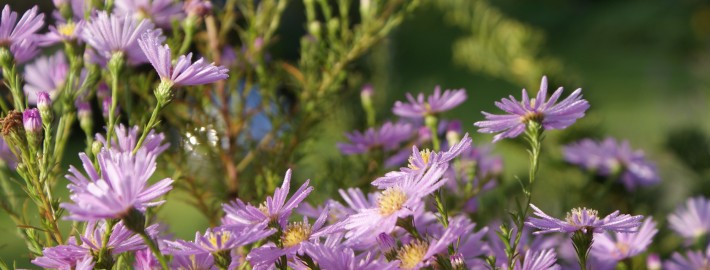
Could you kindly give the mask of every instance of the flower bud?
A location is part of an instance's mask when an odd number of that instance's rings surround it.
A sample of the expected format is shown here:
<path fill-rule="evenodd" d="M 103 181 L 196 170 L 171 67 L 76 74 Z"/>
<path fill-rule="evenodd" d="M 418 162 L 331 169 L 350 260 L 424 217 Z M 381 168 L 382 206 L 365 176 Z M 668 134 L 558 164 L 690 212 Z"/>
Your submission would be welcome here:
<path fill-rule="evenodd" d="M 203 17 L 212 12 L 212 5 L 210 1 L 194 0 L 188 0 L 184 2 L 183 8 L 184 12 L 190 17 Z"/>
<path fill-rule="evenodd" d="M 397 249 L 397 245 L 396 240 L 389 235 L 385 233 L 380 233 L 377 237 L 376 239 L 378 243 L 380 249 L 383 254 L 389 259 L 393 259 L 396 257 Z"/>
<path fill-rule="evenodd" d="M 81 100 L 77 100 L 75 104 L 77 110 L 77 114 L 79 119 L 80 126 L 83 130 L 89 134 L 93 134 L 93 120 L 91 107 L 89 103 Z"/>
<path fill-rule="evenodd" d="M 453 145 L 459 142 L 460 141 L 461 127 L 461 122 L 458 120 L 450 120 L 452 121 L 448 122 L 447 127 L 446 138 L 449 145 Z"/>
<path fill-rule="evenodd" d="M 22 117 L 23 121 L 23 125 L 25 130 L 28 142 L 31 148 L 37 149 L 41 145 L 43 137 L 42 121 L 40 113 L 37 108 L 32 108 L 24 111 Z"/>
<path fill-rule="evenodd" d="M 316 21 L 309 23 L 308 28 L 309 34 L 311 34 L 316 40 L 320 39 L 321 35 L 321 26 L 320 22 Z"/>
<path fill-rule="evenodd" d="M 49 126 L 53 120 L 53 116 L 52 103 L 49 93 L 43 91 L 38 93 L 37 104 L 37 108 L 39 109 L 43 123 L 45 126 Z"/>
<path fill-rule="evenodd" d="M 659 254 L 651 253 L 653 254 L 649 254 L 647 258 L 647 269 L 652 270 L 660 270 L 661 268 L 661 261 L 658 255 Z"/>
<path fill-rule="evenodd" d="M 4 47 L 0 46 L 0 66 L 5 67 L 10 67 L 12 64 L 14 60 L 12 54 L 9 49 L 9 47 Z"/>
<path fill-rule="evenodd" d="M 363 107 L 371 107 L 372 105 L 372 98 L 374 90 L 373 86 L 370 84 L 365 84 L 362 88 L 360 94 Z"/>
<path fill-rule="evenodd" d="M 103 143 L 100 141 L 96 140 L 95 142 L 94 140 L 91 146 L 92 147 L 91 150 L 94 155 L 94 156 L 98 156 L 98 155 L 101 151 L 103 147 Z"/>
<path fill-rule="evenodd" d="M 466 269 L 464 258 L 462 253 L 457 253 L 455 254 L 450 256 L 450 262 L 452 267 L 457 270 L 460 269 Z"/>

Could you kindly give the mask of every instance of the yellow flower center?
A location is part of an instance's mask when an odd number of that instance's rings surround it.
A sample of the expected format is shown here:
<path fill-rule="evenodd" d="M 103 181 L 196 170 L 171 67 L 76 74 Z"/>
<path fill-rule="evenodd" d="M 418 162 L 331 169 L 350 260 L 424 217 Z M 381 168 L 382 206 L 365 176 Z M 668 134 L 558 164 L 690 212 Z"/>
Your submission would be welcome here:
<path fill-rule="evenodd" d="M 582 208 L 573 208 L 568 214 L 567 212 L 566 221 L 569 223 L 575 225 L 585 225 L 583 224 L 579 224 L 580 218 L 581 217 L 585 215 L 593 218 L 597 218 L 598 214 L 598 211 L 592 209 Z"/>
<path fill-rule="evenodd" d="M 429 149 L 425 149 L 421 151 L 420 151 L 419 155 L 420 154 L 425 165 L 428 164 L 432 153 Z M 422 169 L 415 165 L 414 164 L 415 158 L 413 154 L 412 156 L 410 156 L 408 160 L 409 162 L 408 167 L 414 170 L 417 170 Z"/>
<path fill-rule="evenodd" d="M 61 35 L 68 36 L 73 36 L 76 29 L 76 24 L 75 24 L 72 22 L 68 22 L 68 23 L 60 25 L 57 30 Z"/>
<path fill-rule="evenodd" d="M 428 244 L 415 239 L 413 242 L 409 244 L 404 246 L 398 251 L 397 256 L 401 263 L 400 267 L 403 269 L 412 269 L 423 260 L 426 253 L 428 249 Z"/>
<path fill-rule="evenodd" d="M 285 248 L 294 246 L 304 241 L 308 240 L 311 234 L 311 229 L 310 225 L 304 222 L 297 222 L 288 225 L 281 238 L 282 243 Z"/>
<path fill-rule="evenodd" d="M 616 248 L 617 248 L 619 252 L 619 256 L 623 256 L 627 254 L 628 254 L 630 248 L 628 244 L 626 243 L 621 242 L 617 242 L 616 244 Z"/>
<path fill-rule="evenodd" d="M 225 243 L 231 238 L 231 233 L 228 231 L 219 231 L 215 232 L 211 232 L 209 236 L 208 237 L 208 241 L 212 246 L 213 247 L 218 248 Z M 211 247 L 203 245 L 204 246 L 208 248 L 212 248 Z"/>
<path fill-rule="evenodd" d="M 389 188 L 381 193 L 377 200 L 378 205 L 380 214 L 384 216 L 388 216 L 392 214 L 401 209 L 407 198 L 406 194 L 400 190 L 396 188 Z"/>

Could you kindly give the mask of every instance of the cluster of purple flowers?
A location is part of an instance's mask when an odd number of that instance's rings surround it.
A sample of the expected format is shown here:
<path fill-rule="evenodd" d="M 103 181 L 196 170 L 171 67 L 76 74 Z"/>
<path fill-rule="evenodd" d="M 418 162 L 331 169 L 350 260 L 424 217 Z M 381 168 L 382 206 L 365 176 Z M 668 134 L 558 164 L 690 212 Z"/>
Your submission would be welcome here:
<path fill-rule="evenodd" d="M 659 229 L 652 217 L 614 212 L 602 217 L 597 210 L 584 207 L 573 208 L 564 219 L 555 218 L 531 203 L 531 190 L 523 188 L 529 200 L 513 225 L 499 220 L 477 225 L 486 193 L 502 184 L 503 159 L 493 154 L 491 145 L 475 145 L 458 120 L 446 119 L 445 113 L 464 103 L 469 96 L 464 89 L 444 90 L 437 86 L 431 94 L 406 95 L 406 101 L 396 101 L 391 112 L 401 118 L 345 134 L 347 141 L 336 144 L 343 155 L 365 155 L 376 163 L 370 190 L 358 188 L 339 189 L 340 199 L 329 199 L 317 206 L 305 202 L 316 188 L 307 179 L 292 193 L 292 170 L 286 170 L 282 184 L 259 205 L 237 198 L 222 205 L 223 215 L 216 226 L 195 233 L 194 239 L 178 239 L 166 232 L 166 228 L 152 213 L 165 202 L 176 181 L 170 178 L 154 179 L 161 155 L 169 149 L 165 134 L 153 130 L 155 115 L 176 96 L 173 88 L 208 84 L 229 78 L 229 70 L 200 58 L 193 62 L 192 53 L 174 53 L 164 35 L 177 23 L 189 24 L 212 7 L 209 1 L 189 0 L 182 5 L 172 0 L 117 0 L 112 12 L 89 9 L 84 0 L 57 0 L 56 25 L 49 26 L 49 33 L 39 34 L 45 20 L 35 7 L 20 16 L 5 5 L 0 16 L 0 64 L 21 64 L 36 56 L 42 46 L 86 44 L 81 56 L 61 52 L 37 59 L 24 67 L 24 93 L 30 106 L 3 125 L 15 124 L 23 131 L 25 143 L 34 150 L 52 145 L 43 141 L 44 131 L 54 127 L 52 120 L 53 100 L 72 94 L 75 110 L 93 146 L 78 155 L 82 166 L 70 166 L 67 173 L 69 200 L 58 204 L 82 233 L 43 250 L 31 260 L 38 267 L 61 269 L 98 269 L 113 267 L 116 260 L 127 261 L 137 269 L 171 268 L 176 269 L 383 269 L 576 269 L 568 265 L 577 257 L 582 268 L 613 269 L 647 253 Z M 123 66 L 152 65 L 160 81 L 155 91 L 158 107 L 146 126 L 113 125 L 113 116 L 120 111 L 106 84 L 97 84 L 95 94 L 99 98 L 105 119 L 111 119 L 107 134 L 94 134 L 90 126 L 92 109 L 86 93 L 68 93 L 90 79 L 87 67 L 73 75 L 71 63 L 78 56 L 97 68 L 107 69 L 115 76 Z M 483 113 L 485 120 L 474 123 L 480 133 L 494 133 L 493 142 L 515 138 L 536 128 L 536 132 L 565 129 L 585 115 L 590 106 L 579 88 L 564 98 L 561 86 L 548 97 L 548 79 L 543 76 L 539 92 L 533 97 L 523 88 L 521 100 L 511 96 L 495 103 L 505 114 Z M 602 141 L 586 139 L 563 147 L 565 160 L 597 175 L 620 180 L 628 193 L 661 181 L 655 165 L 639 150 L 633 150 L 628 142 L 608 138 Z M 709 269 L 710 249 L 706 238 L 710 229 L 710 199 L 695 196 L 668 216 L 669 229 L 685 240 L 686 253 L 674 253 L 664 263 L 654 254 L 649 255 L 648 268 L 662 265 L 667 269 Z M 0 167 L 19 170 L 28 166 L 18 161 L 17 146 L 0 139 Z M 363 106 L 371 106 L 372 87 L 362 92 Z"/>

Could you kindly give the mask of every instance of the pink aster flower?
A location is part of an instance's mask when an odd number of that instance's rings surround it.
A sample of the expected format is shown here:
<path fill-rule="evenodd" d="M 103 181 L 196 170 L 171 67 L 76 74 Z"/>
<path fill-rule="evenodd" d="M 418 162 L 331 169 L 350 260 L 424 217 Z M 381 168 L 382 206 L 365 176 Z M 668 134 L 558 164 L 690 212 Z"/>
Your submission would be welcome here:
<path fill-rule="evenodd" d="M 639 150 L 633 150 L 628 141 L 618 141 L 613 138 L 608 138 L 603 141 L 598 142 L 590 139 L 585 139 L 564 147 L 564 154 L 565 158 L 568 162 L 579 166 L 587 170 L 593 171 L 600 175 L 605 176 L 619 175 L 621 181 L 625 186 L 627 190 L 632 191 L 639 187 L 652 185 L 660 182 L 660 178 L 655 164 L 647 160 L 643 151 Z"/>
<path fill-rule="evenodd" d="M 557 260 L 557 255 L 553 249 L 547 249 L 534 252 L 528 249 L 524 254 L 522 266 L 518 260 L 517 263 L 513 269 L 516 270 L 556 270 L 561 269 L 559 265 L 556 264 Z"/>
<path fill-rule="evenodd" d="M 76 22 L 72 21 L 62 22 L 58 22 L 56 26 L 51 24 L 49 27 L 49 32 L 38 38 L 38 45 L 43 46 L 50 46 L 62 42 L 68 42 L 81 41 L 79 35 L 81 34 L 86 23 L 84 20 L 81 20 Z"/>
<path fill-rule="evenodd" d="M 25 68 L 24 77 L 26 84 L 24 90 L 28 103 L 32 104 L 36 104 L 39 92 L 48 92 L 53 100 L 59 92 L 64 86 L 69 69 L 69 66 L 64 55 L 60 50 L 53 55 L 45 57 L 41 57 L 32 63 L 28 64 Z"/>
<path fill-rule="evenodd" d="M 325 226 L 329 211 L 328 206 L 312 225 L 308 222 L 308 218 L 304 217 L 301 222 L 295 222 L 291 223 L 286 226 L 281 228 L 282 234 L 280 240 L 282 247 L 278 247 L 273 244 L 268 244 L 252 250 L 247 257 L 248 260 L 255 270 L 264 269 L 268 269 L 273 266 L 283 255 L 292 260 L 298 254 L 302 254 L 305 252 L 309 242 L 314 242 L 323 236 L 327 236 L 342 231 L 342 225 L 340 224 Z"/>
<path fill-rule="evenodd" d="M 170 254 L 181 255 L 206 254 L 215 254 L 224 251 L 229 251 L 241 246 L 264 239 L 274 233 L 275 229 L 267 229 L 265 223 L 264 225 L 235 230 L 224 227 L 218 227 L 214 229 L 207 229 L 203 235 L 196 231 L 194 241 L 185 241 L 179 239 L 175 241 L 164 241 L 170 249 Z"/>
<path fill-rule="evenodd" d="M 333 246 L 310 244 L 310 243 L 306 245 L 305 251 L 321 269 L 340 269 L 363 270 L 392 270 L 397 269 L 398 263 L 397 261 L 389 262 L 377 258 L 368 253 L 364 256 L 356 256 L 354 252 L 351 248 L 340 246 Z"/>
<path fill-rule="evenodd" d="M 71 182 L 68 187 L 72 193 L 70 197 L 73 203 L 62 203 L 61 206 L 69 211 L 69 219 L 87 221 L 91 221 L 108 218 L 123 218 L 133 209 L 143 212 L 149 207 L 161 204 L 165 201 L 154 201 L 172 189 L 172 179 L 168 178 L 161 180 L 153 185 L 148 186 L 148 180 L 156 170 L 156 155 L 141 147 L 134 156 L 131 152 L 122 152 L 104 149 L 97 155 L 97 159 L 101 174 L 99 175 L 90 159 L 83 152 L 79 155 L 87 175 L 83 174 L 71 165 L 67 177 Z"/>
<path fill-rule="evenodd" d="M 344 154 L 349 155 L 365 153 L 375 149 L 382 149 L 386 151 L 394 150 L 399 148 L 402 142 L 409 140 L 413 134 L 413 127 L 410 123 L 398 122 L 399 123 L 386 122 L 379 129 L 370 128 L 363 132 L 355 131 L 351 133 L 347 133 L 346 136 L 350 142 L 348 143 L 338 143 L 337 145 L 340 151 Z"/>
<path fill-rule="evenodd" d="M 603 218 L 600 218 L 596 210 L 584 208 L 573 208 L 564 220 L 557 219 L 546 214 L 535 206 L 531 204 L 535 215 L 540 218 L 530 217 L 526 223 L 527 226 L 540 229 L 532 234 L 541 234 L 553 232 L 559 232 L 570 233 L 578 231 L 585 233 L 590 229 L 595 233 L 600 233 L 604 231 L 611 231 L 629 233 L 633 233 L 641 225 L 640 220 L 644 217 L 640 215 L 634 216 L 626 214 L 620 214 L 618 210 L 610 214 Z"/>
<path fill-rule="evenodd" d="M 684 256 L 677 252 L 674 252 L 670 259 L 663 263 L 663 269 L 670 270 L 684 270 L 695 269 L 693 270 L 710 269 L 710 246 L 708 246 L 705 251 L 687 251 Z"/>
<path fill-rule="evenodd" d="M 175 65 L 172 64 L 171 51 L 168 45 L 161 45 L 162 42 L 159 37 L 159 33 L 154 31 L 148 31 L 142 35 L 138 42 L 140 47 L 163 81 L 169 81 L 175 86 L 184 86 L 206 84 L 221 80 L 228 78 L 228 69 L 221 66 L 215 66 L 214 63 L 207 63 L 202 57 L 193 63 L 191 53 L 179 57 Z"/>
<path fill-rule="evenodd" d="M 407 97 L 408 103 L 404 103 L 400 101 L 396 101 L 393 108 L 393 113 L 399 116 L 411 118 L 422 118 L 426 116 L 448 111 L 464 102 L 467 98 L 466 92 L 464 89 L 454 90 L 447 90 L 442 93 L 440 87 L 436 86 L 433 94 L 425 98 L 424 93 L 419 93 L 416 99 L 409 93 L 407 93 Z"/>
<path fill-rule="evenodd" d="M 486 121 L 480 121 L 475 123 L 481 133 L 500 133 L 495 136 L 493 141 L 496 142 L 504 138 L 512 138 L 516 137 L 525 131 L 526 125 L 529 121 L 535 121 L 540 123 L 544 129 L 548 130 L 555 129 L 563 129 L 571 125 L 578 119 L 584 116 L 586 111 L 590 106 L 588 102 L 582 98 L 581 89 L 575 90 L 570 96 L 558 103 L 557 102 L 563 91 L 562 87 L 558 88 L 548 100 L 547 95 L 547 78 L 543 76 L 540 89 L 535 98 L 530 99 L 526 90 L 522 89 L 522 101 L 517 101 L 512 95 L 507 99 L 505 98 L 494 104 L 499 108 L 505 111 L 508 114 L 499 115 L 482 112 L 486 116 Z"/>
<path fill-rule="evenodd" d="M 667 218 L 671 229 L 689 242 L 691 242 L 698 238 L 707 234 L 710 230 L 710 200 L 704 197 L 695 197 L 687 200 L 684 206 L 680 206 Z"/>
<path fill-rule="evenodd" d="M 376 237 L 381 233 L 390 233 L 394 230 L 398 218 L 410 216 L 418 212 L 423 210 L 423 198 L 427 196 L 443 186 L 447 179 L 441 179 L 449 165 L 445 163 L 432 165 L 426 173 L 412 174 L 406 175 L 390 185 L 378 195 L 376 207 L 361 209 L 357 213 L 350 216 L 344 221 L 347 232 L 345 236 L 350 244 L 361 246 L 369 246 L 376 244 Z"/>
<path fill-rule="evenodd" d="M 101 12 L 85 25 L 81 34 L 82 39 L 95 50 L 98 55 L 105 59 L 110 59 L 114 53 L 120 52 L 125 53 L 130 63 L 134 64 L 145 63 L 147 59 L 138 46 L 138 39 L 142 33 L 154 28 L 153 24 L 146 20 L 137 21 L 128 16 L 110 15 L 105 12 Z"/>
<path fill-rule="evenodd" d="M 128 153 L 132 152 L 136 145 L 140 135 L 138 126 L 134 126 L 130 128 L 122 124 L 120 124 L 115 127 L 115 135 L 112 140 L 111 149 L 121 152 Z M 169 148 L 169 143 L 163 143 L 165 136 L 163 133 L 156 133 L 155 130 L 151 130 L 146 137 L 140 149 L 145 149 L 148 153 L 157 156 Z M 95 136 L 96 141 L 100 141 L 103 145 L 107 145 L 107 141 L 102 134 L 98 133 Z"/>
<path fill-rule="evenodd" d="M 460 217 L 450 219 L 449 227 L 437 238 L 420 240 L 413 240 L 401 247 L 397 252 L 396 259 L 400 262 L 399 269 L 420 269 L 430 266 L 435 260 L 435 256 L 446 252 L 450 244 L 456 246 L 455 242 L 462 236 L 472 230 L 474 226 L 467 218 Z"/>
<path fill-rule="evenodd" d="M 463 138 L 456 144 L 450 147 L 447 151 L 433 152 L 428 149 L 421 151 L 415 146 L 412 147 L 412 153 L 409 159 L 408 167 L 403 167 L 398 171 L 389 172 L 373 181 L 372 184 L 378 188 L 383 189 L 391 186 L 408 176 L 416 174 L 421 174 L 431 167 L 440 166 L 445 163 L 448 167 L 449 162 L 471 147 L 472 140 L 466 133 Z"/>
<path fill-rule="evenodd" d="M 10 9 L 10 5 L 5 5 L 0 15 L 0 47 L 13 45 L 27 39 L 33 39 L 35 34 L 44 26 L 44 14 L 38 12 L 38 7 L 36 6 L 25 12 L 21 18 L 17 21 L 18 14 Z"/>
<path fill-rule="evenodd" d="M 114 11 L 117 15 L 130 15 L 137 20 L 146 19 L 150 20 L 158 26 L 165 29 L 170 29 L 173 20 L 181 20 L 184 16 L 181 5 L 171 0 L 116 0 Z"/>
<path fill-rule="evenodd" d="M 650 217 L 644 221 L 639 229 L 637 233 L 622 233 L 616 232 L 613 236 L 609 233 L 598 234 L 594 235 L 594 241 L 590 253 L 593 259 L 599 261 L 598 268 L 607 269 L 614 269 L 617 263 L 621 261 L 635 256 L 645 251 L 651 243 L 655 235 L 658 231 L 656 224 Z"/>
<path fill-rule="evenodd" d="M 313 187 L 309 186 L 310 180 L 307 180 L 292 196 L 288 201 L 286 199 L 289 193 L 291 178 L 291 170 L 289 169 L 286 173 L 281 187 L 276 189 L 273 196 L 269 196 L 263 204 L 258 207 L 245 203 L 238 199 L 231 203 L 223 206 L 226 214 L 222 221 L 223 225 L 238 227 L 259 226 L 273 222 L 278 223 L 281 227 L 285 227 L 289 217 L 294 209 L 313 191 Z"/>

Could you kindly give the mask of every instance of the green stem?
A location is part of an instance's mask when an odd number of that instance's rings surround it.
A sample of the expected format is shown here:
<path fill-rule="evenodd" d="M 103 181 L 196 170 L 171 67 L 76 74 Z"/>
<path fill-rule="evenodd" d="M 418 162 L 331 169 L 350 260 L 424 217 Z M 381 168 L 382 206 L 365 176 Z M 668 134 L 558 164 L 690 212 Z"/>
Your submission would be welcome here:
<path fill-rule="evenodd" d="M 508 265 L 514 265 L 515 261 L 517 258 L 517 250 L 523 231 L 524 223 L 530 209 L 530 205 L 532 196 L 532 189 L 539 167 L 539 160 L 541 149 L 541 145 L 543 138 L 543 134 L 544 130 L 540 123 L 533 121 L 529 121 L 526 128 L 525 137 L 526 140 L 529 144 L 528 154 L 530 159 L 529 180 L 527 187 L 523 187 L 523 192 L 526 199 L 524 210 L 518 214 L 515 221 L 517 229 L 515 240 L 509 251 Z"/>
<path fill-rule="evenodd" d="M 140 235 L 151 251 L 158 260 L 163 270 L 168 270 L 169 268 L 166 259 L 162 254 L 159 249 L 156 243 L 147 235 L 145 231 L 139 233 Z"/>
<path fill-rule="evenodd" d="M 440 215 L 439 220 L 442 225 L 446 228 L 449 226 L 448 219 L 448 215 L 445 203 L 444 204 L 442 199 L 443 195 L 443 191 L 441 188 L 437 193 L 439 194 L 433 194 L 435 200 L 437 211 L 438 211 Z"/>
<path fill-rule="evenodd" d="M 162 110 L 163 106 L 163 105 L 159 98 L 158 101 L 155 107 L 147 124 L 146 125 L 143 129 L 141 136 L 132 152 L 133 152 L 134 155 L 142 145 L 143 143 L 150 131 L 156 124 L 157 119 L 160 111 Z"/>
<path fill-rule="evenodd" d="M 178 55 L 182 55 L 186 53 L 190 46 L 192 39 L 194 31 L 194 23 L 190 24 L 186 22 L 185 31 L 185 36 L 178 52 Z M 191 18 L 186 19 L 191 21 Z"/>
<path fill-rule="evenodd" d="M 436 116 L 432 115 L 427 115 L 425 118 L 425 122 L 426 126 L 430 129 L 431 133 L 432 142 L 434 150 L 435 151 L 439 151 L 440 149 L 440 144 L 438 136 L 438 120 Z"/>

